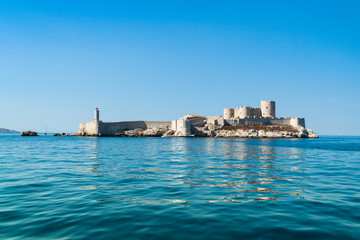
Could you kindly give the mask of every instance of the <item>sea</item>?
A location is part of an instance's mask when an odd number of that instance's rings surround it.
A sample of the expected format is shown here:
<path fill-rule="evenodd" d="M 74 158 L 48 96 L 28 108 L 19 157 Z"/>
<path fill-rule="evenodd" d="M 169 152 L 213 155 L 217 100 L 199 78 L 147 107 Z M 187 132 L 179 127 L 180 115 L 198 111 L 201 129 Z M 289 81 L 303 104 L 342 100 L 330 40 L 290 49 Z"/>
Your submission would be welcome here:
<path fill-rule="evenodd" d="M 130 138 L 54 137 L 50 135 L 34 137 L 22 137 L 18 134 L 0 134 L 0 239 L 213 239 L 360 239 L 360 137 L 322 136 L 318 139 L 255 139 L 217 138 Z"/>

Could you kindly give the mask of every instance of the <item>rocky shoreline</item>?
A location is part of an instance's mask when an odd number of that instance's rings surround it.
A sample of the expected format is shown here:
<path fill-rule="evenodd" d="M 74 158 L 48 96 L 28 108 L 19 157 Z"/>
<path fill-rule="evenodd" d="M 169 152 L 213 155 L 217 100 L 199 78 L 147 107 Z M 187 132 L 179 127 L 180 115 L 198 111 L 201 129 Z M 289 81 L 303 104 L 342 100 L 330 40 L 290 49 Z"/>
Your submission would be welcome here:
<path fill-rule="evenodd" d="M 176 132 L 173 130 L 169 130 L 160 128 L 150 129 L 145 129 L 139 128 L 132 130 L 124 130 L 112 135 L 105 135 L 101 134 L 91 135 L 85 133 L 71 134 L 65 134 L 68 136 L 77 136 L 100 137 L 203 137 L 226 138 L 318 138 L 318 135 L 311 130 L 303 127 L 299 127 L 275 125 L 239 125 L 234 127 L 230 126 L 221 127 L 216 125 L 207 124 L 203 127 L 192 127 L 193 134 L 185 135 L 180 132 Z"/>

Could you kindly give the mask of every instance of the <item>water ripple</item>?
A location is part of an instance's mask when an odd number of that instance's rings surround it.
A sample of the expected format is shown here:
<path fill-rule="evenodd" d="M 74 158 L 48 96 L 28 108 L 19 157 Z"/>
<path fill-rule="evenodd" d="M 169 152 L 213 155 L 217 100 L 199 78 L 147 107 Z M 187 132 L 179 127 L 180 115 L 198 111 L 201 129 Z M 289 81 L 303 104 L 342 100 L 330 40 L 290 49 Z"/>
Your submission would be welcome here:
<path fill-rule="evenodd" d="M 360 223 L 360 175 L 360 138 L 328 137 L 317 139 L 282 140 L 254 139 L 121 138 L 87 138 L 42 136 L 35 138 L 25 138 L 12 134 L 2 134 L 0 138 L 0 172 L 2 179 L 0 183 L 0 238 L 7 239 L 117 239 L 121 238 L 132 239 L 146 238 L 155 239 L 167 238 L 178 239 L 190 238 L 213 239 L 265 238 L 284 239 L 298 238 L 325 239 L 357 239 Z"/>

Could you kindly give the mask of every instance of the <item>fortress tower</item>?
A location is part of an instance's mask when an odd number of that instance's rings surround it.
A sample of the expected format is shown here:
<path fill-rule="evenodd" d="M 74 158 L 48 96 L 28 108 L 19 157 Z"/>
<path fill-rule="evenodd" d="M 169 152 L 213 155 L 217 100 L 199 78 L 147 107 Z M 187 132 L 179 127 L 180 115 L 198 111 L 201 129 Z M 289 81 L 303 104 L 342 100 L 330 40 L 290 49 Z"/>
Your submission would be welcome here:
<path fill-rule="evenodd" d="M 99 110 L 97 107 L 95 110 L 94 117 L 94 121 L 99 122 Z"/>
<path fill-rule="evenodd" d="M 224 119 L 229 119 L 234 118 L 234 109 L 232 108 L 225 108 L 224 111 Z"/>
<path fill-rule="evenodd" d="M 246 106 L 242 106 L 238 108 L 237 109 L 236 113 L 237 111 L 236 117 L 243 119 L 241 118 L 246 118 L 251 116 L 250 111 L 250 107 Z"/>
<path fill-rule="evenodd" d="M 261 100 L 261 116 L 265 118 L 270 117 L 275 117 L 275 101 L 269 101 Z"/>

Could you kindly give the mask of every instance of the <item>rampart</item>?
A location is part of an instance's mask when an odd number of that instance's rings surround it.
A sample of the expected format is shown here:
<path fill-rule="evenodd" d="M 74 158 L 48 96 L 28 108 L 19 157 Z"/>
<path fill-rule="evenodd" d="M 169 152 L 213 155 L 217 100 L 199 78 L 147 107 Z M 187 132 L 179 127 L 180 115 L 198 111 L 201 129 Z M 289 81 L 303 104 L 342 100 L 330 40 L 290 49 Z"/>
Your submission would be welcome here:
<path fill-rule="evenodd" d="M 94 121 L 88 122 L 80 123 L 78 131 L 78 134 L 85 135 L 98 135 L 99 131 L 99 122 L 95 120 Z"/>
<path fill-rule="evenodd" d="M 139 128 L 146 129 L 150 129 L 161 128 L 167 130 L 171 128 L 171 121 L 133 121 L 111 122 L 102 122 L 93 121 L 91 122 L 80 123 L 78 134 L 84 133 L 87 135 L 99 135 L 97 134 L 106 135 L 114 135 L 114 134 L 124 130 L 131 130 Z"/>
<path fill-rule="evenodd" d="M 249 117 L 251 118 L 233 119 L 225 119 L 225 125 L 229 125 L 234 126 L 241 124 L 246 125 L 291 125 L 295 127 L 302 126 L 300 127 L 305 127 L 305 119 L 303 118 L 259 118 Z"/>

